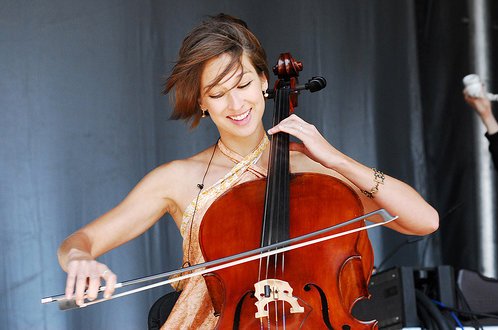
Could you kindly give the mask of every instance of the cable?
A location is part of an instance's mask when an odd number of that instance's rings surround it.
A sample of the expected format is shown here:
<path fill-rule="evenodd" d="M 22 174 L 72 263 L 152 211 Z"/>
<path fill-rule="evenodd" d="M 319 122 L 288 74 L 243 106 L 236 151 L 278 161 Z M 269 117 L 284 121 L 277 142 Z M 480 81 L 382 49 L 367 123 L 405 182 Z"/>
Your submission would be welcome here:
<path fill-rule="evenodd" d="M 444 317 L 440 311 L 427 295 L 420 290 L 419 289 L 415 289 L 416 298 L 417 302 L 417 306 L 423 306 L 427 311 L 431 318 L 436 324 L 436 328 L 439 330 L 452 330 L 453 328 Z"/>
<path fill-rule="evenodd" d="M 449 307 L 443 307 L 446 309 L 450 311 L 453 311 L 461 314 L 468 315 L 479 316 L 485 318 L 489 318 L 498 319 L 498 315 L 496 314 L 492 314 L 480 312 L 472 311 L 467 311 L 455 308 Z"/>
<path fill-rule="evenodd" d="M 208 171 L 210 167 L 216 151 L 218 142 L 220 138 L 219 137 L 217 141 L 214 145 L 212 154 L 208 163 L 204 174 L 201 183 L 197 183 L 197 187 L 199 190 L 196 197 L 194 209 L 190 220 L 189 237 L 188 247 L 187 252 L 187 259 L 188 260 L 183 263 L 182 267 L 191 266 L 190 260 L 190 256 L 192 236 L 192 228 L 195 216 L 200 195 L 204 187 L 205 179 L 207 175 Z"/>
<path fill-rule="evenodd" d="M 469 304 L 467 300 L 460 287 L 458 285 L 456 288 L 457 298 L 462 305 L 469 311 L 471 311 L 470 305 Z M 474 328 L 483 330 L 483 328 L 478 319 L 475 315 L 471 315 L 471 317 L 470 318 L 474 327 Z"/>
<path fill-rule="evenodd" d="M 417 314 L 421 322 L 421 326 L 429 330 L 437 329 L 437 326 L 427 309 L 424 305 L 420 304 L 418 304 L 417 309 Z"/>
<path fill-rule="evenodd" d="M 449 311 L 451 316 L 458 326 L 463 329 L 464 327 L 463 325 L 453 310 L 447 306 L 443 303 L 434 299 L 431 301 L 440 307 Z"/>

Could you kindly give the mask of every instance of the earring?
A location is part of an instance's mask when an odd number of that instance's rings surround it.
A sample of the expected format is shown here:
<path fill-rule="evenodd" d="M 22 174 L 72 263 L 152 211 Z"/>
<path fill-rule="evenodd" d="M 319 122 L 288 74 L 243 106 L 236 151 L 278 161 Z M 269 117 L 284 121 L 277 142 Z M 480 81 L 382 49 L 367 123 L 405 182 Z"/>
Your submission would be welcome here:
<path fill-rule="evenodd" d="M 269 95 L 267 91 L 262 91 L 264 98 L 268 98 Z"/>
<path fill-rule="evenodd" d="M 209 114 L 207 109 L 201 109 L 202 113 L 201 117 L 204 118 L 208 117 Z"/>

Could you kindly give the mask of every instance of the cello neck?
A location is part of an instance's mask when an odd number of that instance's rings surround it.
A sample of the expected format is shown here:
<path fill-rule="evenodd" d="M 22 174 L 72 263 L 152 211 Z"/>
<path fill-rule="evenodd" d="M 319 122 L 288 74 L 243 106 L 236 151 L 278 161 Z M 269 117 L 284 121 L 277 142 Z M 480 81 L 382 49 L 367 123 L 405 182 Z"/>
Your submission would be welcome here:
<path fill-rule="evenodd" d="M 290 184 L 289 169 L 289 134 L 280 132 L 272 135 L 268 173 L 265 200 L 265 206 L 263 216 L 261 246 L 266 246 L 289 238 L 289 198 L 290 194 L 289 189 Z M 276 90 L 275 101 L 275 106 L 273 120 L 273 127 L 279 123 L 289 115 L 290 103 L 290 86 L 285 86 Z"/>

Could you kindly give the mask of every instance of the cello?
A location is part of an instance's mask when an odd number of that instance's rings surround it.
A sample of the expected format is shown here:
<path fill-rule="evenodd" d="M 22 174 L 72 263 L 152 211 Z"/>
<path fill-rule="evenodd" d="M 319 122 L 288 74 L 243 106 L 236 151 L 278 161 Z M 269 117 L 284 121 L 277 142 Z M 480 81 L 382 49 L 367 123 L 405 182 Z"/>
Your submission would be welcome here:
<path fill-rule="evenodd" d="M 366 231 L 362 230 L 349 235 L 290 251 L 269 256 L 239 265 L 203 274 L 216 313 L 219 317 L 216 329 L 269 329 L 273 328 L 306 329 L 377 329 L 377 321 L 359 321 L 350 313 L 356 301 L 369 298 L 367 287 L 373 268 L 373 251 Z M 281 132 L 272 135 L 268 174 L 267 178 L 246 182 L 231 188 L 216 200 L 205 213 L 199 230 L 199 241 L 204 258 L 207 262 L 254 249 L 270 245 L 338 224 L 345 220 L 361 216 L 364 212 L 360 199 L 353 189 L 339 179 L 327 175 L 315 173 L 290 173 L 289 134 Z M 279 77 L 270 95 L 275 99 L 273 122 L 274 126 L 291 114 L 296 106 L 299 90 L 307 89 L 314 91 L 325 86 L 325 80 L 320 77 L 312 78 L 307 85 L 299 85 L 297 77 L 302 69 L 302 64 L 294 60 L 289 53 L 282 54 L 272 71 Z M 362 221 L 350 224 L 340 230 L 353 230 L 366 224 Z"/>

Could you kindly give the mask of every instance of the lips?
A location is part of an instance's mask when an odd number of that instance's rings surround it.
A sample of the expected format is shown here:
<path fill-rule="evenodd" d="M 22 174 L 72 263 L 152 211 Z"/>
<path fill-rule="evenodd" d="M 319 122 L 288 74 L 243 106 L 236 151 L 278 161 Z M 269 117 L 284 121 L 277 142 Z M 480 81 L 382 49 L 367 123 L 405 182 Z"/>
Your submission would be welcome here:
<path fill-rule="evenodd" d="M 235 121 L 242 121 L 249 116 L 249 115 L 251 111 L 251 109 L 239 115 L 235 116 L 226 116 L 229 118 Z"/>

